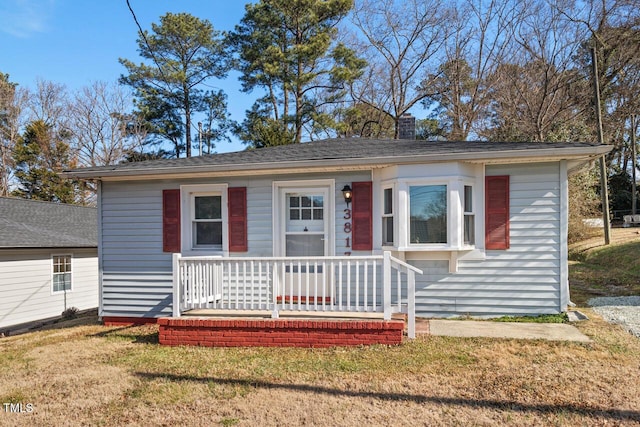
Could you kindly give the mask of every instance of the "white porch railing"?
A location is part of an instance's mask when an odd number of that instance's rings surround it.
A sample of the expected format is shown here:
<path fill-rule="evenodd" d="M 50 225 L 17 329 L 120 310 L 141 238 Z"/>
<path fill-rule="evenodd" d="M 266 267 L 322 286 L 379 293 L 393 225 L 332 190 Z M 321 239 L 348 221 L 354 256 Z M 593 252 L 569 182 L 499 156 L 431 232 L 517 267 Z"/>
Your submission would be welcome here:
<path fill-rule="evenodd" d="M 173 255 L 173 317 L 179 317 L 183 312 L 194 309 L 253 310 L 270 310 L 273 318 L 278 318 L 281 311 L 333 312 L 381 312 L 386 320 L 390 320 L 393 313 L 406 313 L 408 320 L 408 337 L 415 338 L 415 273 L 422 274 L 421 270 L 391 256 L 388 251 L 381 256 L 291 257 L 246 258 L 242 257 L 183 257 L 179 254 Z"/>

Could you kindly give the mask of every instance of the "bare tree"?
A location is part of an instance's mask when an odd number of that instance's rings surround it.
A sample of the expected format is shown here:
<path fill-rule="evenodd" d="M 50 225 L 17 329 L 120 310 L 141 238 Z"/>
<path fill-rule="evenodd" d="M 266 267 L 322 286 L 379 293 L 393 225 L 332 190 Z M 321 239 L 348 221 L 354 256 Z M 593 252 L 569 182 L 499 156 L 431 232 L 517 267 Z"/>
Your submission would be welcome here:
<path fill-rule="evenodd" d="M 591 62 L 590 49 L 595 47 L 599 66 L 598 73 L 605 140 L 616 147 L 609 158 L 617 158 L 623 162 L 629 156 L 625 151 L 628 144 L 625 140 L 630 114 L 637 112 L 640 107 L 640 80 L 638 76 L 640 72 L 640 9 L 636 0 L 588 0 L 576 3 L 557 0 L 552 5 L 566 21 L 574 25 L 582 43 L 577 60 L 577 66 L 587 69 Z M 590 106 L 591 97 L 585 99 Z"/>
<path fill-rule="evenodd" d="M 68 94 L 64 85 L 41 79 L 38 79 L 36 83 L 36 89 L 29 92 L 28 113 L 28 118 L 30 122 L 41 121 L 55 129 L 63 127 L 67 118 Z"/>
<path fill-rule="evenodd" d="M 73 95 L 73 100 L 69 106 L 69 120 L 68 125 L 71 132 L 71 146 L 77 154 L 79 166 L 98 166 L 115 164 L 125 159 L 127 153 L 140 149 L 145 138 L 145 134 L 141 126 L 136 126 L 136 122 L 126 113 L 132 109 L 132 99 L 129 93 L 121 86 L 98 81 L 82 88 Z"/>
<path fill-rule="evenodd" d="M 367 105 L 383 113 L 393 120 L 395 124 L 394 135 L 397 139 L 399 132 L 398 122 L 401 116 L 425 98 L 433 94 L 430 81 L 426 77 L 435 73 L 440 61 L 439 55 L 442 51 L 447 35 L 447 19 L 449 12 L 442 0 L 384 0 L 380 1 L 366 0 L 358 0 L 355 5 L 352 21 L 356 28 L 356 36 L 360 36 L 360 44 L 355 50 L 364 53 L 364 58 L 368 61 L 369 69 L 353 86 L 352 93 L 355 102 Z"/>
<path fill-rule="evenodd" d="M 433 86 L 433 95 L 426 98 L 423 103 L 426 108 L 434 109 L 435 115 L 446 129 L 448 140 L 466 140 L 471 132 L 478 133 L 486 123 L 490 92 L 493 84 L 492 77 L 500 64 L 508 60 L 512 54 L 513 40 L 513 33 L 519 14 L 513 3 L 501 0 L 491 0 L 487 2 L 480 2 L 472 0 L 461 0 L 457 2 L 455 10 L 449 15 L 448 24 L 450 31 L 445 47 L 446 56 L 435 75 L 430 75 L 424 84 Z"/>
<path fill-rule="evenodd" d="M 588 106 L 583 99 L 590 99 L 590 90 L 583 71 L 575 63 L 575 54 L 582 40 L 575 26 L 544 1 L 521 3 L 518 22 L 513 29 L 514 55 L 495 70 L 492 77 L 493 83 L 489 92 L 492 102 L 493 121 L 489 129 L 483 130 L 482 135 L 490 139 L 504 139 L 534 141 L 565 140 L 584 140 L 589 134 L 585 121 Z"/>

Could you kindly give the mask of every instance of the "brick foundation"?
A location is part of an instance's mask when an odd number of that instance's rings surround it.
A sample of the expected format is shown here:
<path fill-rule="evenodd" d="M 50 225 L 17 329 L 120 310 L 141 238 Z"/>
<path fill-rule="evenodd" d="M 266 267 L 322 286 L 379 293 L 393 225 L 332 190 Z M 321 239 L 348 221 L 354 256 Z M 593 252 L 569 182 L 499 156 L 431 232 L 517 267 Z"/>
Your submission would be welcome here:
<path fill-rule="evenodd" d="M 103 316 L 102 319 L 102 323 L 106 326 L 127 326 L 149 324 L 155 324 L 158 322 L 158 318 L 140 317 L 132 317 L 110 316 Z"/>
<path fill-rule="evenodd" d="M 321 347 L 348 346 L 380 344 L 395 345 L 402 343 L 404 321 L 360 320 L 256 319 L 215 319 L 193 318 L 158 318 L 160 344 L 173 346 L 182 345 L 221 347 Z"/>

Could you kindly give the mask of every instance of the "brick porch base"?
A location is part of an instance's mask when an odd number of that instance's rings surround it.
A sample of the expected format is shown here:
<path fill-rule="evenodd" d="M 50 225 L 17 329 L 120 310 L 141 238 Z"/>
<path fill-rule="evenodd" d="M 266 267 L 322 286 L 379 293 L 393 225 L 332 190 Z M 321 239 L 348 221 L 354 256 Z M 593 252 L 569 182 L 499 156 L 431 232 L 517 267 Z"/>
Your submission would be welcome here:
<path fill-rule="evenodd" d="M 159 343 L 165 345 L 185 345 L 227 347 L 325 347 L 382 344 L 401 344 L 405 325 L 403 321 L 364 320 L 304 319 L 211 319 L 193 318 L 158 318 L 159 330 Z"/>

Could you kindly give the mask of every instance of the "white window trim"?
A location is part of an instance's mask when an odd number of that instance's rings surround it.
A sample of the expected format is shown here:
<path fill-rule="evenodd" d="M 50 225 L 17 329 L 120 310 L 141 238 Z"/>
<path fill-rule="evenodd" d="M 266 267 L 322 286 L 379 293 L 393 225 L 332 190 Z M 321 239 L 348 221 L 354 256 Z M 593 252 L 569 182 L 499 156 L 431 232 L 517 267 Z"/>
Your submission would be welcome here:
<path fill-rule="evenodd" d="M 316 180 L 273 181 L 272 186 L 272 232 L 273 252 L 274 256 L 284 256 L 285 252 L 285 244 L 283 224 L 283 219 L 288 212 L 286 201 L 285 193 L 290 192 L 305 192 L 310 190 L 319 189 L 327 192 L 327 199 L 325 203 L 326 214 L 324 218 L 325 234 L 327 238 L 325 245 L 326 256 L 331 256 L 335 255 L 336 245 L 335 216 L 336 196 L 334 179 L 318 179 Z"/>
<path fill-rule="evenodd" d="M 383 183 L 380 189 L 381 198 L 380 217 L 381 247 L 385 249 L 391 249 L 397 247 L 399 234 L 398 231 L 398 192 L 395 183 L 390 183 Z M 388 217 L 393 218 L 393 231 L 394 241 L 391 245 L 387 244 L 384 241 L 383 218 Z M 391 188 L 392 198 L 392 204 L 391 208 L 392 212 L 391 214 L 385 214 L 384 209 L 384 205 L 385 201 L 384 196 L 385 190 L 387 190 Z"/>
<path fill-rule="evenodd" d="M 461 236 L 460 245 L 462 249 L 468 250 L 472 250 L 476 248 L 479 237 L 478 234 L 478 228 L 477 224 L 478 218 L 478 200 L 476 186 L 474 182 L 470 180 L 462 180 L 460 188 L 461 216 Z M 466 215 L 471 215 L 474 219 L 473 233 L 474 243 L 470 245 L 465 243 L 464 240 L 465 225 L 464 223 Z M 471 187 L 472 201 L 471 211 L 465 211 L 465 187 Z"/>
<path fill-rule="evenodd" d="M 51 295 L 58 295 L 66 293 L 72 292 L 74 288 L 74 258 L 72 253 L 55 253 L 51 255 L 51 288 L 50 286 Z M 54 257 L 70 257 L 71 269 L 71 278 L 70 289 L 58 291 L 54 291 Z"/>
<path fill-rule="evenodd" d="M 459 216 L 459 209 L 452 204 L 452 192 L 456 191 L 456 179 L 444 179 L 435 177 L 434 179 L 406 180 L 398 180 L 398 197 L 399 211 L 397 217 L 402 219 L 402 223 L 399 231 L 398 240 L 398 250 L 403 251 L 420 251 L 424 250 L 435 251 L 446 251 L 460 249 L 455 244 L 459 232 L 457 229 L 457 220 L 451 220 Z M 447 194 L 447 243 L 436 243 L 420 244 L 410 243 L 410 187 L 417 186 L 427 186 L 430 185 L 445 185 Z"/>
<path fill-rule="evenodd" d="M 183 185 L 180 187 L 181 193 L 181 251 L 183 255 L 216 255 L 229 256 L 228 227 L 228 184 L 197 184 L 195 185 Z M 194 196 L 201 195 L 221 195 L 222 231 L 222 249 L 206 248 L 195 248 L 193 244 L 192 227 L 192 221 L 194 205 Z"/>

